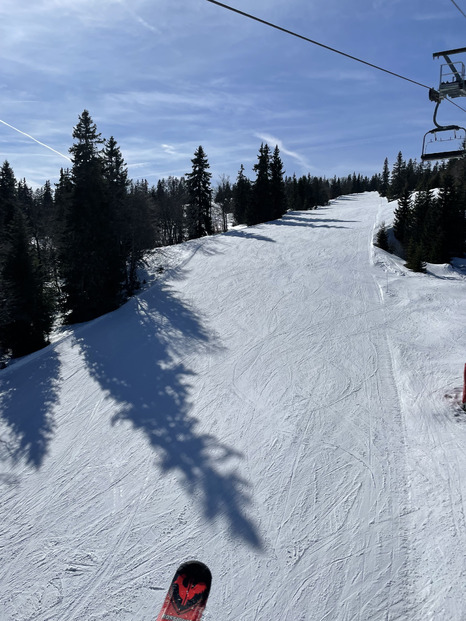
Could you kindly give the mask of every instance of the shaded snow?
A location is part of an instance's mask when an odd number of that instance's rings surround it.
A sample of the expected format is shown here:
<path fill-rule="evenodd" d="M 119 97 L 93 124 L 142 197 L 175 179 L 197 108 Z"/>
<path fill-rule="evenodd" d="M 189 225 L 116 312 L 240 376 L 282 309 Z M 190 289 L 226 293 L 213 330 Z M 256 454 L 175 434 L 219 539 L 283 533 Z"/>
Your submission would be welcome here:
<path fill-rule="evenodd" d="M 455 405 L 466 355 L 465 271 L 460 260 L 453 266 L 430 266 L 427 275 L 410 273 L 399 259 L 371 246 L 376 226 L 393 218 L 393 206 L 374 193 L 343 197 L 316 211 L 290 213 L 281 220 L 191 242 L 162 251 L 166 270 L 151 286 L 116 312 L 71 330 L 53 345 L 0 372 L 0 457 L 1 511 L 0 618 L 10 621 L 80 619 L 155 619 L 177 564 L 194 557 L 210 565 L 214 582 L 204 619 L 363 620 L 466 619 L 466 605 L 462 592 L 465 575 L 466 418 Z"/>

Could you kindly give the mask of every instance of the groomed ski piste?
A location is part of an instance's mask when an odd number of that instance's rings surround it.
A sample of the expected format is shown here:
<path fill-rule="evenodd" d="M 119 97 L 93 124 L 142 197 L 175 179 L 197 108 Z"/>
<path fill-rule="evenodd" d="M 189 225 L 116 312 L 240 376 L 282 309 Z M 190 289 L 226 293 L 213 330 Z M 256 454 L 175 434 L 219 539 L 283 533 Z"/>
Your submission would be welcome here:
<path fill-rule="evenodd" d="M 162 249 L 153 256 L 153 283 L 117 311 L 63 333 L 52 345 L 0 371 L 0 525 L 0 617 L 1 621 L 155 620 L 175 570 L 184 560 L 197 559 L 209 565 L 214 579 L 204 618 L 208 621 L 266 620 L 297 621 L 466 620 L 466 416 L 459 408 L 466 351 L 466 271 L 463 259 L 451 265 L 428 265 L 426 275 L 409 272 L 401 260 L 373 246 L 374 234 L 382 220 L 390 225 L 396 205 L 374 193 L 341 197 L 314 211 L 288 213 L 283 219 Z"/>

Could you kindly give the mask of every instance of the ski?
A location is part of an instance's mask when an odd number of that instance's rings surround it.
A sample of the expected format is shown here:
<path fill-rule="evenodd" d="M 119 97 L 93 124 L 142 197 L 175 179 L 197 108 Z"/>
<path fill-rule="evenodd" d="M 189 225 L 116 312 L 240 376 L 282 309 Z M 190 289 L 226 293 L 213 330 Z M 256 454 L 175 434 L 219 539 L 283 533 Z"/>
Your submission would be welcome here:
<path fill-rule="evenodd" d="M 182 564 L 176 572 L 170 586 L 161 610 L 156 621 L 200 621 L 206 605 L 211 585 L 211 573 L 208 567 L 203 563 L 196 561 L 191 561 Z"/>

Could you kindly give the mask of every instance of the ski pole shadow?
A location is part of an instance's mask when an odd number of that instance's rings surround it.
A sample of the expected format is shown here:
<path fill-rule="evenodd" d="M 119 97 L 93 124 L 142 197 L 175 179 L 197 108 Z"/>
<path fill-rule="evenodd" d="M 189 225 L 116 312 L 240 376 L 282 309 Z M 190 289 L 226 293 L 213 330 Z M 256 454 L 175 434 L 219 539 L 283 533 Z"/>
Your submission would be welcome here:
<path fill-rule="evenodd" d="M 174 473 L 180 485 L 201 504 L 205 517 L 210 520 L 220 517 L 226 520 L 232 534 L 256 548 L 261 548 L 261 542 L 255 526 L 245 513 L 251 501 L 247 491 L 249 484 L 237 474 L 236 467 L 242 455 L 210 434 L 198 431 L 198 422 L 191 414 L 190 390 L 195 374 L 186 361 L 192 353 L 204 352 L 209 357 L 222 349 L 217 337 L 205 328 L 201 319 L 189 305 L 174 296 L 166 285 L 158 283 L 114 313 L 107 316 L 105 322 L 99 322 L 78 333 L 76 338 L 90 374 L 118 405 L 112 424 L 127 420 L 135 430 L 142 431 L 155 454 L 155 464 L 163 473 Z"/>

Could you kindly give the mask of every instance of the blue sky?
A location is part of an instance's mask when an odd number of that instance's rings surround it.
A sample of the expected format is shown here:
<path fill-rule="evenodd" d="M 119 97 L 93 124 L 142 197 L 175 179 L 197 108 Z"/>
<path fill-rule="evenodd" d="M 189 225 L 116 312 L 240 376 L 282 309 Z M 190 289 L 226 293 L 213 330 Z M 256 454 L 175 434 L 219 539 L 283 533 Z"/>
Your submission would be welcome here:
<path fill-rule="evenodd" d="M 151 184 L 168 175 L 180 176 L 190 171 L 194 150 L 201 144 L 208 156 L 215 185 L 224 174 L 234 180 L 242 163 L 251 180 L 261 141 L 279 145 L 287 175 L 344 176 L 354 171 L 369 175 L 380 171 L 386 156 L 392 165 L 400 149 L 406 158 L 419 158 L 424 133 L 432 127 L 433 104 L 429 101 L 427 90 L 272 29 L 202 0 L 2 0 L 0 4 L 0 161 L 8 160 L 18 178 L 24 178 L 34 187 L 57 180 L 60 168 L 68 165 L 65 158 L 72 143 L 72 129 L 83 109 L 88 109 L 103 137 L 115 136 L 133 179 L 146 178 Z M 431 59 L 433 52 L 466 46 L 465 18 L 449 0 L 226 0 L 229 5 L 430 86 L 438 87 L 440 61 Z M 439 113 L 440 122 L 466 124 L 465 113 L 444 102 Z M 53 151 L 10 128 L 5 122 L 50 147 Z M 466 13 L 466 0 L 455 1 Z"/>

